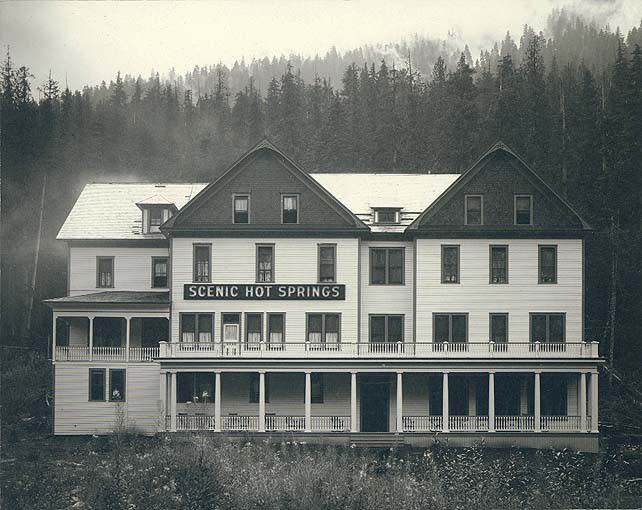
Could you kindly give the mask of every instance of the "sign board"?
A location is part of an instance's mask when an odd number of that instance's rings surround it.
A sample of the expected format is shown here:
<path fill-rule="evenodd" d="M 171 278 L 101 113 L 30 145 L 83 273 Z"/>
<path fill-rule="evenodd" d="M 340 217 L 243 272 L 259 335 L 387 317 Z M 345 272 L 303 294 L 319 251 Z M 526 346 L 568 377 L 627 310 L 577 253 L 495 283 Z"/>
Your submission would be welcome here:
<path fill-rule="evenodd" d="M 285 284 L 281 285 L 273 284 L 184 284 L 184 300 L 312 300 L 316 301 L 323 300 L 345 300 L 345 285 L 333 284 Z"/>

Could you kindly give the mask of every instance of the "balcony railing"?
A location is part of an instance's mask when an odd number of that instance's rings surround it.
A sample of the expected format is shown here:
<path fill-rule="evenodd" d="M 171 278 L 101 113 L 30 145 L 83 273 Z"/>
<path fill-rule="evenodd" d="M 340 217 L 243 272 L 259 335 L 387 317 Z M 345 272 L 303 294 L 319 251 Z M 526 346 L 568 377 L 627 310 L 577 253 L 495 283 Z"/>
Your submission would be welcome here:
<path fill-rule="evenodd" d="M 80 346 L 56 346 L 55 353 L 55 361 L 88 361 L 113 362 L 124 362 L 129 360 L 131 362 L 150 362 L 159 357 L 159 347 L 131 347 L 129 350 L 129 359 L 127 356 L 127 349 L 124 347 L 93 347 L 90 354 L 90 347 Z"/>
<path fill-rule="evenodd" d="M 449 427 L 450 431 L 468 431 L 472 432 L 479 431 L 488 431 L 488 416 L 449 416 Z"/>
<path fill-rule="evenodd" d="M 442 416 L 403 416 L 403 428 L 405 432 L 432 432 L 441 431 L 443 427 L 442 424 Z"/>
<path fill-rule="evenodd" d="M 288 342 L 275 344 L 268 342 L 229 342 L 202 343 L 180 342 L 166 343 L 160 342 L 160 358 L 328 358 L 487 358 L 598 358 L 598 342 L 541 343 L 521 342 L 499 343 L 490 342 L 468 343 L 429 342 L 423 343 L 401 342 L 381 343 L 328 343 Z"/>
<path fill-rule="evenodd" d="M 530 431 L 534 430 L 534 416 L 518 416 L 502 415 L 495 417 L 495 429 L 498 431 Z"/>

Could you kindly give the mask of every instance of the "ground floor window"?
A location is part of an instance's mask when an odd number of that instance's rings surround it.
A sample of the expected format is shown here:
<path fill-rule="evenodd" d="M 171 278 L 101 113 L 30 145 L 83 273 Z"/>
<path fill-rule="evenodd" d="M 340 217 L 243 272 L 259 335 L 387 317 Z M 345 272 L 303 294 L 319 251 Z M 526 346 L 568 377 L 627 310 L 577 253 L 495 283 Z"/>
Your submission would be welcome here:
<path fill-rule="evenodd" d="M 126 401 L 126 373 L 125 369 L 109 369 L 109 382 L 110 386 L 109 397 L 110 401 Z"/>
<path fill-rule="evenodd" d="M 214 373 L 202 372 L 179 372 L 177 375 L 177 403 L 206 403 L 214 401 L 215 378 Z"/>
<path fill-rule="evenodd" d="M 260 387 L 259 374 L 254 372 L 250 377 L 249 400 L 250 403 L 259 403 L 259 385 Z M 265 374 L 265 402 L 269 404 L 269 374 Z"/>
<path fill-rule="evenodd" d="M 89 401 L 105 401 L 105 368 L 90 368 L 89 371 Z"/>

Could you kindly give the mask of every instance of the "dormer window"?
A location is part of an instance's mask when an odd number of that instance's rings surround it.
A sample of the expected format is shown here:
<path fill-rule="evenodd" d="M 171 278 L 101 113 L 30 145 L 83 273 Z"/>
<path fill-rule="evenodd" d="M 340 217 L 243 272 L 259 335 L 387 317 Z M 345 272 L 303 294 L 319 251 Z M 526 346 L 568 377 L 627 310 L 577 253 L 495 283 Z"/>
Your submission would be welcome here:
<path fill-rule="evenodd" d="M 159 227 L 163 222 L 164 212 L 167 210 L 157 207 L 153 207 L 155 208 L 150 208 L 149 213 L 149 226 L 148 230 L 150 233 L 159 232 Z"/>
<path fill-rule="evenodd" d="M 175 205 L 164 197 L 160 195 L 154 195 L 136 204 L 142 212 L 142 233 L 145 234 L 159 233 L 161 225 L 169 220 L 177 210 Z"/>
<path fill-rule="evenodd" d="M 379 224 L 395 224 L 399 223 L 400 219 L 400 210 L 392 208 L 379 208 L 374 210 L 374 223 Z"/>

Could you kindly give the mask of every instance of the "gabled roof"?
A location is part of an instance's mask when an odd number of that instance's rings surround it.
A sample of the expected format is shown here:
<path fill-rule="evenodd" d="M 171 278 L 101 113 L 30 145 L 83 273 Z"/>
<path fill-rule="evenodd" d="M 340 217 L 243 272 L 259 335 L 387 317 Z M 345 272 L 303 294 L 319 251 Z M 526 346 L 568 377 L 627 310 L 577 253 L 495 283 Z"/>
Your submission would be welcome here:
<path fill-rule="evenodd" d="M 494 154 L 502 152 L 507 154 L 514 158 L 530 176 L 536 184 L 539 187 L 547 194 L 554 196 L 571 214 L 575 216 L 582 225 L 583 229 L 587 230 L 591 229 L 590 225 L 560 196 L 513 150 L 500 140 L 485 153 L 467 170 L 462 174 L 431 204 L 408 226 L 407 231 L 417 230 L 423 218 L 441 208 L 449 199 L 469 182 L 474 176 L 478 174 L 491 159 Z"/>
<path fill-rule="evenodd" d="M 137 202 L 136 205 L 141 209 L 145 207 L 156 206 L 169 206 L 174 209 L 177 210 L 176 204 L 171 200 L 160 194 L 157 194 Z"/>

